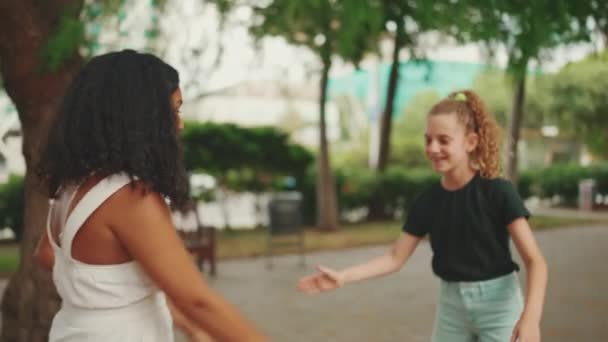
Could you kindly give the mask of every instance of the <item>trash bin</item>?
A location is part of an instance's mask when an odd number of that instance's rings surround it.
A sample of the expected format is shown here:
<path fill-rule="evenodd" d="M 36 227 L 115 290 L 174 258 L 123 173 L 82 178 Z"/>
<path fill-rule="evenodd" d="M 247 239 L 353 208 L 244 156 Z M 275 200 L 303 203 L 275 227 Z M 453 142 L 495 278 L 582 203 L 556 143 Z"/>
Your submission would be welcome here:
<path fill-rule="evenodd" d="M 593 179 L 584 179 L 579 182 L 579 194 L 578 198 L 579 202 L 579 209 L 589 211 L 593 210 L 594 206 L 594 202 L 596 193 L 596 181 Z"/>
<path fill-rule="evenodd" d="M 300 264 L 305 265 L 304 244 L 304 237 L 301 208 L 302 196 L 299 192 L 282 192 L 274 195 L 268 205 L 269 219 L 267 250 L 267 268 L 272 267 L 273 247 L 279 245 L 297 245 L 300 257 Z M 278 243 L 274 237 L 291 235 L 294 239 L 286 240 L 284 238 Z"/>

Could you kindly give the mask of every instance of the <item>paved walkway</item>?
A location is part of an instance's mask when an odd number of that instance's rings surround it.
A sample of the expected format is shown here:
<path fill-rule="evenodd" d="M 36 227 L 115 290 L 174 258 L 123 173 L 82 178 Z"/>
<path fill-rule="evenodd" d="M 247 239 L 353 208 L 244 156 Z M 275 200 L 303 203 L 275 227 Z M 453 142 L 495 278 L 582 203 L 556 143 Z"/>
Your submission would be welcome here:
<path fill-rule="evenodd" d="M 307 269 L 297 268 L 297 259 L 292 256 L 277 258 L 274 270 L 264 269 L 264 259 L 224 262 L 219 265 L 219 277 L 211 282 L 212 286 L 222 293 L 272 337 L 274 341 L 296 342 L 301 341 L 375 341 L 429 341 L 433 321 L 437 281 L 430 271 L 430 249 L 428 243 L 423 243 L 402 271 L 395 275 L 345 287 L 336 292 L 310 297 L 294 291 L 296 279 L 311 270 L 316 263 L 325 263 L 334 267 L 340 267 L 363 261 L 384 252 L 385 247 L 361 248 L 338 252 L 317 253 L 309 255 Z M 549 263 L 550 277 L 542 331 L 545 341 L 555 342 L 588 341 L 608 341 L 608 266 L 608 226 L 594 226 L 551 230 L 537 233 L 537 239 Z"/>
<path fill-rule="evenodd" d="M 429 341 L 433 320 L 437 282 L 430 270 L 430 249 L 427 243 L 423 243 L 402 271 L 395 275 L 349 286 L 332 293 L 316 296 L 306 296 L 295 291 L 296 280 L 313 269 L 314 264 L 323 263 L 335 267 L 340 267 L 363 261 L 385 252 L 385 247 L 360 248 L 343 251 L 308 254 L 306 269 L 299 268 L 295 255 L 275 258 L 275 268 L 267 271 L 264 258 L 222 262 L 219 266 L 219 277 L 210 280 L 210 284 L 225 296 L 276 341 L 295 342 L 321 341 L 326 342 L 358 342 Z M 583 341 L 587 342 L 608 341 L 608 266 L 608 226 L 594 226 L 540 231 L 536 236 L 549 264 L 550 276 L 543 326 L 543 341 L 556 342 Z"/>
<path fill-rule="evenodd" d="M 572 208 L 558 208 L 554 207 L 534 206 L 528 206 L 533 215 L 543 216 L 547 216 L 565 218 L 573 218 L 589 220 L 595 220 L 599 221 L 608 222 L 608 211 L 602 211 L 598 210 L 594 211 L 588 211 L 580 210 Z"/>

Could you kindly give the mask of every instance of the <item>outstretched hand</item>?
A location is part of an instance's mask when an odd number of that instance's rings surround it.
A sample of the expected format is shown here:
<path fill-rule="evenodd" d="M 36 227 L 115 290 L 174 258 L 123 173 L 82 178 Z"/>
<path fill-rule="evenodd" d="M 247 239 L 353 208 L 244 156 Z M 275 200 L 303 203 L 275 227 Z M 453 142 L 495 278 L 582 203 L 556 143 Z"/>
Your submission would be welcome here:
<path fill-rule="evenodd" d="M 318 273 L 301 278 L 298 283 L 298 290 L 308 294 L 316 294 L 336 289 L 344 285 L 344 276 L 339 272 L 324 266 L 318 265 L 316 268 Z"/>
<path fill-rule="evenodd" d="M 515 327 L 511 338 L 511 342 L 541 342 L 540 329 L 539 323 L 531 322 L 522 318 L 518 322 Z"/>

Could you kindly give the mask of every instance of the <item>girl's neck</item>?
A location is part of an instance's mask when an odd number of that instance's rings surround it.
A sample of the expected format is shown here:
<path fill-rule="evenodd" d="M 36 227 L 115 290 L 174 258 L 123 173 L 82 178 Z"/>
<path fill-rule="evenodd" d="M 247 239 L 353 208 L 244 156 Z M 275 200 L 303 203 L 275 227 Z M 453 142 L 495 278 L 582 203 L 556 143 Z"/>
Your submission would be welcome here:
<path fill-rule="evenodd" d="M 442 175 L 441 179 L 441 183 L 442 187 L 446 190 L 451 191 L 457 190 L 463 187 L 468 183 L 469 183 L 476 173 L 477 172 L 468 166 L 464 168 L 456 168 L 447 172 Z"/>

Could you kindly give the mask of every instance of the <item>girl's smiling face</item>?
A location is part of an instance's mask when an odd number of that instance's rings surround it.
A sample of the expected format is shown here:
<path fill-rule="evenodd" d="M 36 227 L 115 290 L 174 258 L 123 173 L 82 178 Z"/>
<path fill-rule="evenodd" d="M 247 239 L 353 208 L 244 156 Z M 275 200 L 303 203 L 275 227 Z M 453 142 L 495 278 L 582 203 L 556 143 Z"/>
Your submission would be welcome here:
<path fill-rule="evenodd" d="M 454 113 L 428 115 L 425 137 L 425 151 L 427 158 L 431 161 L 433 169 L 443 174 L 447 172 L 465 167 L 470 167 L 470 159 L 469 154 L 477 147 L 478 138 L 475 133 L 467 133 L 463 124 L 459 122 L 457 115 Z"/>

